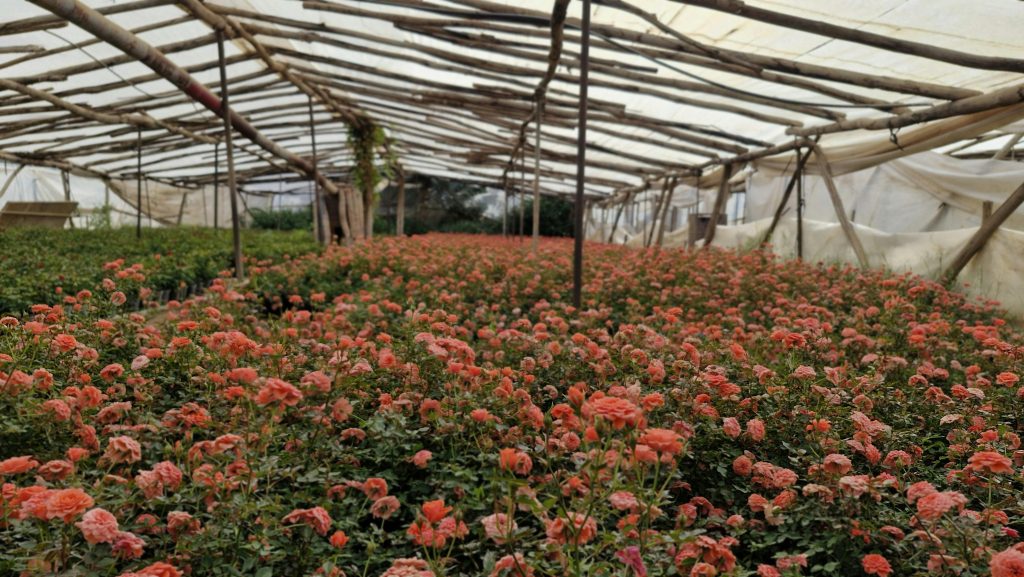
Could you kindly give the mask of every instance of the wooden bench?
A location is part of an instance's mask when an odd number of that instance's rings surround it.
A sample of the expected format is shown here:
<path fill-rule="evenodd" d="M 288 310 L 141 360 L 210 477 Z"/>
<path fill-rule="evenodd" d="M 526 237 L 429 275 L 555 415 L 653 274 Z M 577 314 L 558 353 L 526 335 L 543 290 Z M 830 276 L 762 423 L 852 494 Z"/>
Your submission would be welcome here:
<path fill-rule="evenodd" d="M 8 201 L 0 211 L 0 228 L 15 227 L 63 228 L 79 204 L 73 201 Z"/>

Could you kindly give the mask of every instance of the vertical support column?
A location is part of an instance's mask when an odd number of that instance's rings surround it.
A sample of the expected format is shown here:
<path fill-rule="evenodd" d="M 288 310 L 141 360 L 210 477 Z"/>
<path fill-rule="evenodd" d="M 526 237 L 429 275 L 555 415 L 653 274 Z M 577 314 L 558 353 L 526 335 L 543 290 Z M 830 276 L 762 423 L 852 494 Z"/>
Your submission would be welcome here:
<path fill-rule="evenodd" d="M 994 205 L 992 201 L 984 201 L 982 205 L 982 223 L 988 220 L 992 215 Z"/>
<path fill-rule="evenodd" d="M 229 96 L 224 51 L 224 34 L 222 30 L 217 30 L 217 36 L 221 92 L 221 113 L 224 123 L 226 156 L 228 168 L 228 186 L 230 197 L 235 274 L 236 278 L 240 280 L 244 277 L 244 266 L 241 247 L 237 184 L 234 167 L 232 137 L 232 129 L 230 117 Z"/>
<path fill-rule="evenodd" d="M 583 223 L 585 198 L 584 193 L 588 100 L 589 60 L 591 13 L 591 0 L 583 0 L 580 61 L 578 133 L 577 152 L 577 176 L 574 217 L 573 291 L 572 296 L 574 308 L 581 309 L 582 293 L 582 277 L 584 236 Z"/>
<path fill-rule="evenodd" d="M 723 167 L 723 172 L 718 192 L 705 235 L 703 248 L 708 248 L 713 241 L 716 231 L 719 219 L 724 209 L 731 192 L 729 182 L 733 173 L 733 168 L 732 164 L 725 164 Z"/>
<path fill-rule="evenodd" d="M 814 153 L 819 165 L 825 184 L 830 196 L 837 217 L 843 230 L 857 257 L 860 266 L 865 268 L 870 265 L 866 252 L 846 214 L 842 201 L 833 179 L 829 162 L 819 145 L 814 145 Z"/>
<path fill-rule="evenodd" d="M 608 237 L 608 244 L 612 243 L 619 222 L 627 203 L 631 202 L 633 193 L 631 190 L 619 205 Z"/>
<path fill-rule="evenodd" d="M 796 178 L 796 257 L 802 261 L 804 257 L 804 176 L 802 171 Z"/>
<path fill-rule="evenodd" d="M 779 222 L 795 186 L 798 180 L 802 178 L 802 174 L 807 161 L 810 156 L 811 150 L 809 149 L 804 153 L 798 148 L 796 152 L 798 160 L 793 174 L 790 179 L 784 192 L 781 200 L 773 216 L 773 219 L 761 242 L 762 245 L 767 244 L 770 240 Z"/>
<path fill-rule="evenodd" d="M 399 164 L 396 168 L 398 183 L 396 214 L 396 235 L 400 237 L 404 235 L 405 207 L 406 180 L 403 166 Z"/>
<path fill-rule="evenodd" d="M 519 203 L 519 229 L 518 236 L 520 241 L 522 241 L 525 233 L 525 191 L 525 146 L 520 149 L 520 184 L 518 193 Z"/>
<path fill-rule="evenodd" d="M 982 250 L 989 239 L 1001 226 L 1024 202 L 1024 183 L 1012 193 L 990 217 L 984 220 L 977 231 L 952 262 L 943 275 L 943 280 L 947 285 L 951 284 L 962 270 L 978 252 Z"/>
<path fill-rule="evenodd" d="M 663 245 L 664 237 L 666 230 L 666 220 L 668 219 L 669 209 L 674 196 L 677 181 L 677 177 L 672 177 L 669 182 L 667 196 L 662 207 L 660 217 L 660 223 L 657 238 L 657 246 L 660 247 Z"/>
<path fill-rule="evenodd" d="M 219 230 L 219 150 L 219 141 L 215 145 L 214 183 L 214 189 L 213 193 L 214 201 L 214 212 L 213 216 L 214 220 L 214 228 Z"/>
<path fill-rule="evenodd" d="M 316 127 L 314 116 L 313 103 L 312 96 L 308 96 L 308 107 L 312 152 L 311 163 L 314 171 L 313 182 L 314 187 L 312 219 L 313 217 L 313 234 L 317 243 L 322 245 L 326 244 L 321 215 L 321 190 L 319 184 L 317 162 Z"/>
<path fill-rule="evenodd" d="M 142 144 L 141 127 L 137 131 L 137 199 L 136 206 L 137 212 L 136 235 L 137 239 L 141 239 L 142 222 L 142 213 L 141 209 L 142 199 Z"/>
<path fill-rule="evenodd" d="M 531 248 L 535 253 L 538 247 L 540 231 L 540 172 L 541 140 L 542 122 L 544 106 L 544 100 L 537 101 L 534 165 L 533 202 L 532 213 L 533 220 L 532 227 L 532 243 Z"/>
<path fill-rule="evenodd" d="M 502 216 L 502 237 L 505 238 L 508 236 L 508 222 L 509 200 L 509 186 L 506 177 L 504 184 L 504 208 Z"/>

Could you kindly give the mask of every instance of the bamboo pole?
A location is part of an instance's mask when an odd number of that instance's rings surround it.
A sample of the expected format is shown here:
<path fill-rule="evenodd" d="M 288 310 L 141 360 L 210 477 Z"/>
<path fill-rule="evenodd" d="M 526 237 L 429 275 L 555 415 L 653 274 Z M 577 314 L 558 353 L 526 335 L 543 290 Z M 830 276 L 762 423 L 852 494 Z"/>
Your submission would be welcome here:
<path fill-rule="evenodd" d="M 733 164 L 727 164 L 723 166 L 723 174 L 720 181 L 719 188 L 708 225 L 706 230 L 702 249 L 707 249 L 713 242 L 717 227 L 718 221 L 724 209 L 731 191 L 729 181 L 733 172 Z"/>
<path fill-rule="evenodd" d="M 19 164 L 8 176 L 4 183 L 0 189 L 0 198 L 2 198 L 12 184 L 19 173 L 23 170 L 26 165 L 24 164 Z"/>
<path fill-rule="evenodd" d="M 796 177 L 797 187 L 797 232 L 796 237 L 797 247 L 797 258 L 803 260 L 803 222 L 804 200 L 804 189 L 803 191 L 804 178 L 803 171 Z"/>
<path fill-rule="evenodd" d="M 1024 132 L 1017 132 L 1012 137 L 992 158 L 996 160 L 1001 160 L 1007 158 L 1011 153 L 1016 145 L 1024 136 Z"/>
<path fill-rule="evenodd" d="M 649 247 L 653 245 L 654 240 L 658 226 L 658 221 L 668 194 L 673 178 L 666 178 L 662 187 L 661 193 L 657 198 L 656 202 L 652 199 L 654 206 L 651 216 L 651 229 L 645 240 L 644 246 Z"/>
<path fill-rule="evenodd" d="M 830 196 L 836 214 L 844 233 L 855 252 L 859 263 L 862 268 L 869 267 L 868 257 L 854 228 L 847 216 L 840 196 L 833 179 L 830 165 L 827 158 L 819 145 L 815 144 L 813 150 L 823 179 Z"/>
<path fill-rule="evenodd" d="M 969 241 L 958 254 L 943 274 L 943 280 L 947 286 L 953 283 L 959 274 L 977 253 L 981 251 L 991 237 L 1001 226 L 1024 202 L 1024 183 L 1012 193 L 988 219 L 984 220 L 979 228 Z"/>
<path fill-rule="evenodd" d="M 240 218 L 238 208 L 238 193 L 234 162 L 232 140 L 232 125 L 226 67 L 224 63 L 224 31 L 217 30 L 218 57 L 220 61 L 221 107 L 221 113 L 224 120 L 224 136 L 228 174 L 228 187 L 229 191 L 232 222 L 232 233 L 235 274 L 236 279 L 242 280 L 245 276 L 240 234 Z M 313 173 L 315 179 L 317 174 L 314 166 Z"/>
<path fill-rule="evenodd" d="M 574 209 L 573 289 L 572 296 L 573 305 L 578 311 L 581 307 L 582 300 L 584 232 L 583 228 L 585 200 L 584 196 L 586 165 L 589 63 L 591 15 L 591 0 L 583 0 L 582 17 L 579 83 L 579 107 L 576 191 Z"/>
<path fill-rule="evenodd" d="M 631 202 L 634 192 L 630 191 L 619 205 L 611 230 L 608 237 L 608 243 L 611 244 L 614 238 L 614 233 L 616 232 L 618 224 L 628 202 Z"/>

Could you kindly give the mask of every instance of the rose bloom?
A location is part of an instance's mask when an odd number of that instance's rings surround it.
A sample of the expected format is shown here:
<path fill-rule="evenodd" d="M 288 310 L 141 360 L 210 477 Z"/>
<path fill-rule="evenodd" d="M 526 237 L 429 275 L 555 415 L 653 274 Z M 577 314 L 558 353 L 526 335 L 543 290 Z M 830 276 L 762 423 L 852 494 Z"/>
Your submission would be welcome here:
<path fill-rule="evenodd" d="M 413 464 L 417 467 L 422 469 L 427 467 L 428 463 L 432 456 L 432 452 L 428 450 L 420 450 L 410 459 Z"/>
<path fill-rule="evenodd" d="M 590 407 L 594 415 L 600 417 L 611 424 L 614 429 L 621 429 L 626 426 L 635 426 L 642 419 L 642 413 L 639 407 L 627 400 L 617 397 L 602 397 L 597 399 L 590 401 Z"/>
<path fill-rule="evenodd" d="M 40 466 L 38 472 L 41 476 L 48 481 L 59 481 L 64 479 L 74 472 L 74 464 L 66 460 L 52 460 Z"/>
<path fill-rule="evenodd" d="M 594 538 L 597 532 L 597 524 L 594 518 L 575 512 L 568 512 L 567 517 L 572 526 L 566 523 L 567 519 L 559 517 L 552 521 L 546 522 L 546 535 L 550 541 L 560 544 L 571 542 L 576 545 L 584 544 Z"/>
<path fill-rule="evenodd" d="M 403 559 L 394 560 L 391 566 L 379 577 L 435 577 L 435 575 L 429 568 L 427 562 L 421 559 Z"/>
<path fill-rule="evenodd" d="M 966 505 L 967 501 L 966 497 L 958 492 L 950 491 L 932 493 L 920 498 L 917 502 L 918 517 L 923 520 L 928 521 L 932 521 L 937 519 L 947 512 L 954 508 L 961 510 Z"/>
<path fill-rule="evenodd" d="M 844 455 L 836 453 L 833 453 L 825 456 L 823 468 L 827 473 L 831 474 L 844 475 L 852 469 L 852 463 L 849 458 Z"/>
<path fill-rule="evenodd" d="M 303 397 L 301 391 L 289 383 L 280 379 L 274 378 L 267 378 L 265 383 L 256 396 L 256 401 L 258 405 L 265 406 L 273 403 L 277 403 L 281 406 L 295 406 Z"/>
<path fill-rule="evenodd" d="M 507 515 L 503 513 L 497 513 L 482 518 L 480 521 L 484 528 L 486 536 L 499 545 L 504 544 L 507 540 L 518 528 L 517 523 Z"/>
<path fill-rule="evenodd" d="M 533 464 L 531 458 L 525 453 L 514 448 L 504 448 L 499 451 L 499 466 L 501 470 L 510 470 L 519 475 L 528 475 L 532 469 Z"/>
<path fill-rule="evenodd" d="M 393 496 L 385 496 L 375 501 L 370 508 L 370 513 L 377 518 L 386 519 L 393 515 L 397 511 L 400 506 L 400 504 L 397 498 Z"/>
<path fill-rule="evenodd" d="M 1021 577 L 1024 573 L 1024 553 L 1013 548 L 1009 548 L 1001 552 L 994 554 L 990 560 L 989 565 L 991 573 L 991 577 Z"/>
<path fill-rule="evenodd" d="M 764 423 L 759 419 L 752 419 L 746 423 L 746 432 L 754 441 L 758 442 L 764 439 L 766 432 Z"/>
<path fill-rule="evenodd" d="M 379 478 L 368 478 L 362 485 L 362 490 L 367 497 L 372 500 L 377 500 L 387 495 L 388 493 L 388 486 L 386 480 Z"/>
<path fill-rule="evenodd" d="M 332 546 L 338 549 L 342 548 L 346 545 L 349 540 L 348 536 L 342 531 L 338 530 L 330 537 L 329 541 Z"/>
<path fill-rule="evenodd" d="M 75 488 L 53 491 L 45 501 L 45 519 L 51 519 L 58 518 L 68 523 L 94 505 L 94 500 L 81 489 Z"/>
<path fill-rule="evenodd" d="M 626 491 L 618 491 L 611 494 L 608 499 L 611 504 L 616 510 L 623 511 L 635 509 L 639 505 L 638 501 L 633 493 Z"/>
<path fill-rule="evenodd" d="M 175 567 L 165 562 L 156 562 L 140 570 L 139 573 L 149 577 L 182 577 L 183 573 Z"/>
<path fill-rule="evenodd" d="M 141 460 L 141 445 L 135 440 L 127 436 L 119 436 L 108 439 L 107 449 L 103 456 L 104 460 L 111 463 L 133 463 Z"/>
<path fill-rule="evenodd" d="M 882 555 L 876 554 L 867 554 L 862 559 L 862 567 L 866 574 L 871 575 L 877 575 L 880 577 L 887 577 L 892 571 L 890 564 Z"/>
<path fill-rule="evenodd" d="M 112 551 L 116 557 L 123 559 L 136 559 L 142 557 L 144 551 L 145 541 L 133 533 L 124 531 L 119 531 L 111 544 Z"/>
<path fill-rule="evenodd" d="M 735 417 L 723 417 L 723 432 L 729 437 L 734 439 L 740 436 L 742 431 L 738 421 Z"/>
<path fill-rule="evenodd" d="M 75 524 L 81 531 L 87 542 L 91 544 L 106 543 L 110 543 L 115 540 L 119 532 L 118 522 L 114 515 L 101 508 L 95 508 L 88 511 L 83 515 L 82 520 Z"/>
<path fill-rule="evenodd" d="M 992 451 L 980 451 L 972 455 L 968 460 L 967 470 L 982 472 L 988 472 L 994 474 L 1013 474 L 1014 470 L 1010 459 L 999 453 Z"/>
<path fill-rule="evenodd" d="M 13 475 L 27 472 L 39 466 L 39 462 L 35 460 L 30 456 L 18 456 L 9 458 L 0 462 L 0 475 Z"/>
<path fill-rule="evenodd" d="M 680 441 L 680 435 L 671 429 L 649 428 L 638 439 L 639 442 L 648 446 L 660 453 L 671 455 L 675 455 L 681 452 L 683 447 Z"/>
<path fill-rule="evenodd" d="M 443 499 L 442 499 L 425 502 L 421 507 L 421 510 L 425 518 L 431 523 L 437 523 L 447 516 L 448 513 L 452 511 L 452 507 L 446 507 Z"/>
<path fill-rule="evenodd" d="M 733 472 L 738 475 L 745 477 L 751 474 L 753 466 L 752 460 L 748 457 L 744 455 L 740 455 L 733 461 L 732 466 Z"/>
<path fill-rule="evenodd" d="M 282 519 L 282 523 L 287 524 L 305 524 L 309 526 L 322 536 L 325 536 L 331 525 L 331 519 L 327 511 L 321 507 L 318 506 L 310 509 L 296 509 Z"/>

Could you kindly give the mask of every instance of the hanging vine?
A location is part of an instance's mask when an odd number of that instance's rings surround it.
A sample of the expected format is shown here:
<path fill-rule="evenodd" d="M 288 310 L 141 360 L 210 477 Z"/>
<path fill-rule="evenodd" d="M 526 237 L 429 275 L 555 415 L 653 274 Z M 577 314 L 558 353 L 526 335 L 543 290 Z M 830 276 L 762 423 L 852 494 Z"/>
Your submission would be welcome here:
<path fill-rule="evenodd" d="M 386 161 L 380 168 L 375 162 L 378 148 L 384 145 L 387 138 L 383 129 L 371 122 L 361 122 L 349 126 L 348 143 L 353 153 L 355 162 L 355 169 L 352 174 L 353 185 L 360 191 L 371 191 L 375 189 L 381 178 L 388 175 L 390 167 Z"/>

